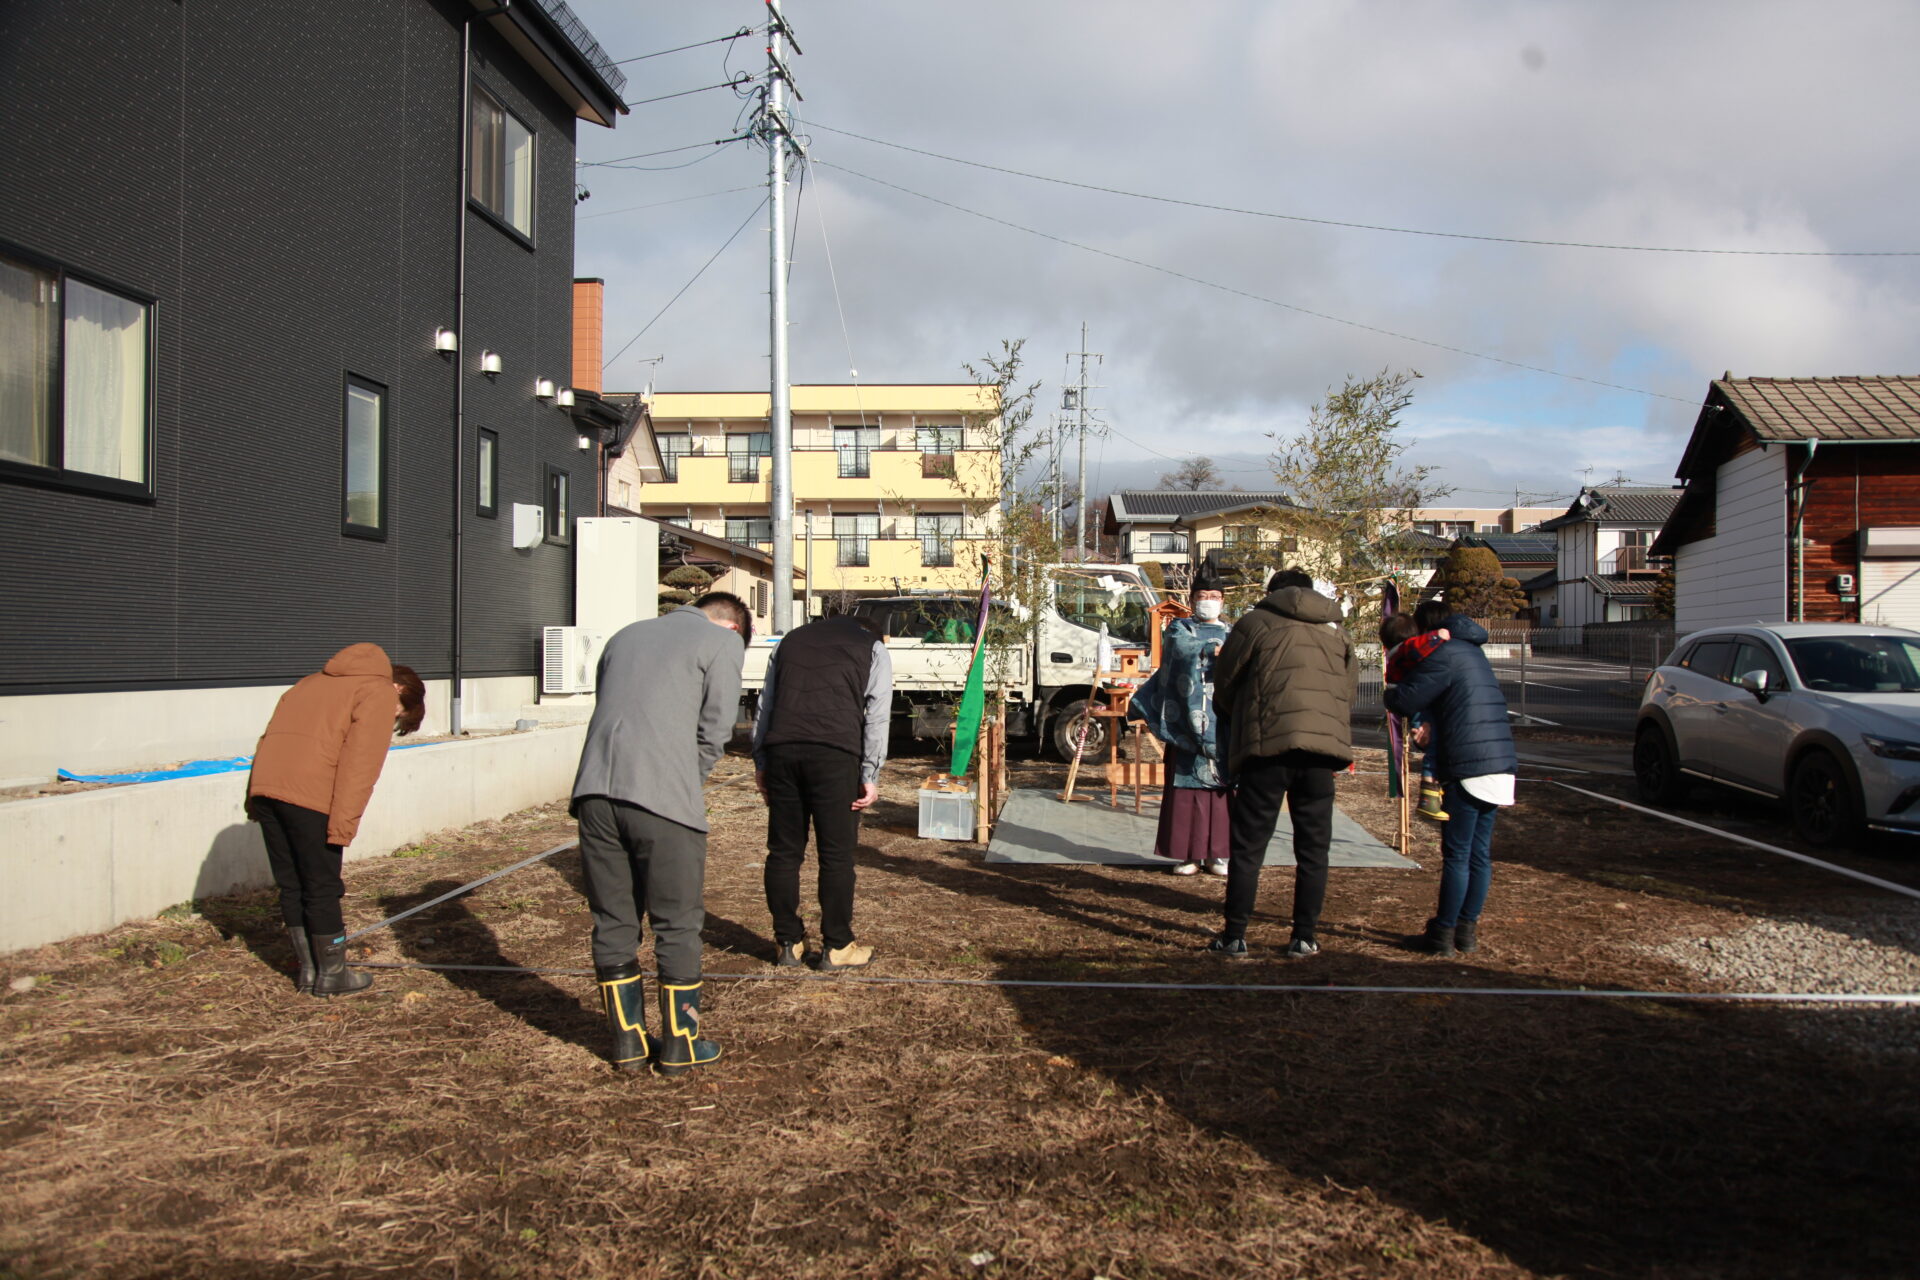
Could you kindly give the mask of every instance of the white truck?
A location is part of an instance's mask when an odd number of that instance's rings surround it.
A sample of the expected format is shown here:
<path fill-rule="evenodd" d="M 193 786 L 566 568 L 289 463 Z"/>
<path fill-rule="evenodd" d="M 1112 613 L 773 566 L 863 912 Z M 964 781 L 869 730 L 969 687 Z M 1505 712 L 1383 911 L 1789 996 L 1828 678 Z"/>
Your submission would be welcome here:
<path fill-rule="evenodd" d="M 1096 676 L 1100 632 L 1103 624 L 1113 646 L 1147 647 L 1156 592 L 1136 565 L 1076 564 L 1049 567 L 1049 604 L 1024 642 L 990 651 L 986 677 L 1006 690 L 1009 736 L 1037 738 L 1064 757 L 1070 757 Z M 978 608 L 978 594 L 944 593 L 871 598 L 855 601 L 851 611 L 871 618 L 889 650 L 894 672 L 894 713 L 917 737 L 944 737 L 965 682 L 973 650 L 970 634 Z M 744 701 L 751 717 L 778 637 L 756 637 L 748 649 L 743 670 Z M 1096 718 L 1089 725 L 1086 749 L 1093 759 L 1106 751 L 1106 723 Z M 995 601 L 993 608 L 1018 616 L 1016 605 Z"/>

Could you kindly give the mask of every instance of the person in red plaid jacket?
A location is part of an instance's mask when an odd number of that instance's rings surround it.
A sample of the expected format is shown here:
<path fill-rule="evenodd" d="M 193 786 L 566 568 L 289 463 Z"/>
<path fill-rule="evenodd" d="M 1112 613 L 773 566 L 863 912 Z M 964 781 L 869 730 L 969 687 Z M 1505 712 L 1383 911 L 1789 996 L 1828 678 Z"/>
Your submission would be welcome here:
<path fill-rule="evenodd" d="M 1389 686 L 1403 682 L 1416 666 L 1450 638 L 1445 628 L 1420 633 L 1412 613 L 1396 613 L 1383 620 L 1380 629 L 1381 643 L 1387 651 L 1384 679 Z M 1419 805 L 1416 810 L 1423 817 L 1443 823 L 1448 817 L 1442 806 L 1442 792 L 1435 774 L 1431 723 L 1423 713 L 1410 718 L 1408 728 L 1424 751 Z"/>

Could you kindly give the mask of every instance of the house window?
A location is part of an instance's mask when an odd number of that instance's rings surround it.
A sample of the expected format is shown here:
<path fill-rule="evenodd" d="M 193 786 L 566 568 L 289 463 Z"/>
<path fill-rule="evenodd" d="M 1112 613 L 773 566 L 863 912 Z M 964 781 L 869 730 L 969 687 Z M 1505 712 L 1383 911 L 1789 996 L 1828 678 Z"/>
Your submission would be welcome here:
<path fill-rule="evenodd" d="M 869 541 L 879 534 L 879 515 L 835 515 L 833 519 L 838 552 L 837 565 L 846 567 L 870 565 Z"/>
<path fill-rule="evenodd" d="M 533 231 L 534 136 L 530 130 L 486 90 L 475 87 L 470 128 L 470 198 L 523 236 L 531 238 Z"/>
<path fill-rule="evenodd" d="M 692 452 L 692 439 L 689 433 L 667 433 L 656 435 L 656 442 L 661 460 L 663 477 L 666 482 L 676 482 L 679 478 L 678 461 Z"/>
<path fill-rule="evenodd" d="M 550 464 L 546 467 L 546 481 L 544 489 L 545 525 L 544 530 L 547 541 L 564 542 L 568 540 L 570 525 L 570 473 Z"/>
<path fill-rule="evenodd" d="M 730 483 L 757 483 L 760 475 L 759 460 L 771 456 L 770 432 L 742 432 L 729 434 L 726 438 Z"/>
<path fill-rule="evenodd" d="M 1224 526 L 1220 529 L 1222 546 L 1243 546 L 1257 544 L 1262 541 L 1262 532 L 1260 526 Z"/>
<path fill-rule="evenodd" d="M 386 537 L 386 474 L 385 387 L 348 374 L 345 384 L 343 435 L 343 487 L 342 532 L 352 536 L 379 539 Z"/>
<path fill-rule="evenodd" d="M 1151 554 L 1186 554 L 1187 548 L 1185 535 L 1155 532 L 1147 535 L 1147 552 Z"/>
<path fill-rule="evenodd" d="M 959 426 L 920 426 L 915 429 L 916 447 L 921 453 L 944 454 L 953 454 L 962 446 L 963 428 Z"/>
<path fill-rule="evenodd" d="M 741 544 L 770 543 L 773 538 L 771 517 L 727 517 L 725 535 L 728 541 Z"/>
<path fill-rule="evenodd" d="M 922 565 L 929 567 L 951 567 L 954 563 L 954 542 L 962 533 L 963 518 L 962 513 L 916 514 L 916 533 L 922 541 Z"/>
<path fill-rule="evenodd" d="M 880 444 L 878 427 L 834 428 L 834 441 L 838 454 L 840 478 L 869 478 L 871 474 L 870 452 Z"/>
<path fill-rule="evenodd" d="M 499 470 L 497 432 L 482 428 L 478 434 L 477 465 L 477 513 L 482 516 L 493 517 L 497 515 L 498 474 Z"/>
<path fill-rule="evenodd" d="M 0 254 L 0 464 L 82 487 L 143 496 L 151 494 L 150 436 L 151 303 L 83 280 L 58 269 Z"/>

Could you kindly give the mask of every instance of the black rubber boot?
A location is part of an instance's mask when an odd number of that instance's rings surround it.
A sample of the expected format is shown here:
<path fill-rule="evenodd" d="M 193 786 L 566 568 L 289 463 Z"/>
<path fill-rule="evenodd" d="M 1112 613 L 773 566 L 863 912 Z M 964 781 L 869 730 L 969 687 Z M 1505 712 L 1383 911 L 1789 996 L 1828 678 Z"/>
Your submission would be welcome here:
<path fill-rule="evenodd" d="M 1457 951 L 1463 953 L 1470 953 L 1477 950 L 1477 921 L 1460 920 L 1456 926 L 1454 937 L 1454 944 Z"/>
<path fill-rule="evenodd" d="M 349 971 L 346 965 L 345 935 L 331 937 L 321 934 L 310 934 L 310 943 L 315 965 L 315 976 L 312 993 L 320 998 L 363 991 L 374 985 L 370 974 Z"/>
<path fill-rule="evenodd" d="M 662 981 L 660 990 L 663 1030 L 653 1060 L 653 1071 L 664 1076 L 681 1076 L 693 1067 L 710 1063 L 722 1057 L 721 1048 L 714 1042 L 698 1038 L 701 984 L 670 984 Z"/>
<path fill-rule="evenodd" d="M 313 995 L 316 973 L 313 952 L 308 935 L 303 927 L 287 926 L 287 933 L 299 967 L 296 983 L 298 993 Z"/>
<path fill-rule="evenodd" d="M 1425 933 L 1417 940 L 1417 944 L 1421 949 L 1437 956 L 1450 957 L 1456 953 L 1456 927 L 1441 928 L 1432 918 L 1427 923 Z"/>
<path fill-rule="evenodd" d="M 603 1007 L 613 1039 L 611 1061 L 616 1071 L 637 1072 L 645 1069 L 652 1054 L 652 1046 L 646 1030 L 644 988 L 639 964 L 631 962 L 624 965 L 595 969 Z"/>

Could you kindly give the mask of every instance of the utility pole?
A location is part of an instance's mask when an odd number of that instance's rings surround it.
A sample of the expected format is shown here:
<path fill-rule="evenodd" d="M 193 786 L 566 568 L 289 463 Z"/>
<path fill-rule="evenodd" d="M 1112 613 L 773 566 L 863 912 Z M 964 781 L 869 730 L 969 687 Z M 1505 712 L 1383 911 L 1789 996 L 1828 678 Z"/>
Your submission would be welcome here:
<path fill-rule="evenodd" d="M 770 448 L 771 452 L 770 519 L 773 543 L 771 630 L 777 635 L 791 630 L 794 579 L 793 546 L 792 440 L 787 323 L 786 169 L 792 135 L 785 98 L 792 79 L 785 60 L 786 48 L 802 53 L 782 15 L 779 0 L 766 0 L 768 13 L 767 79 L 757 131 L 767 145 L 770 225 Z"/>
<path fill-rule="evenodd" d="M 1086 449 L 1090 410 L 1087 393 L 1096 387 L 1088 383 L 1088 361 L 1090 357 L 1097 363 L 1103 363 L 1104 355 L 1087 351 L 1087 325 L 1083 321 L 1081 351 L 1067 354 L 1070 361 L 1076 354 L 1079 359 L 1079 374 L 1077 383 L 1063 389 L 1062 410 L 1077 411 L 1078 455 L 1076 504 L 1076 559 L 1083 561 L 1087 558 L 1087 484 Z"/>

